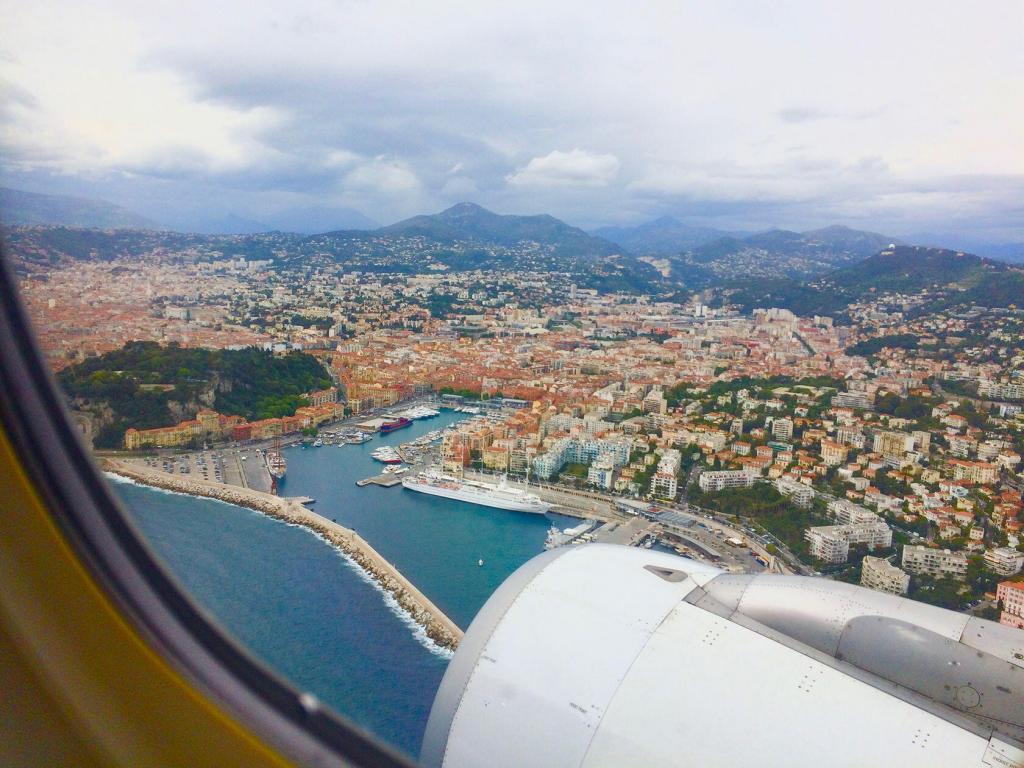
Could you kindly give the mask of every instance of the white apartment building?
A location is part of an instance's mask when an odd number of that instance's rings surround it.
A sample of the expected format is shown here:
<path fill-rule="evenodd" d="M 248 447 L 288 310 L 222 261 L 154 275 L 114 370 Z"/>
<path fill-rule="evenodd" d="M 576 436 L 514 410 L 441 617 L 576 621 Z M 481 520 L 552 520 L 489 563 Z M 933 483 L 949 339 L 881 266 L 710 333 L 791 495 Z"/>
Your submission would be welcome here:
<path fill-rule="evenodd" d="M 873 403 L 873 399 L 867 392 L 843 392 L 835 395 L 832 401 L 832 405 L 836 407 L 849 407 L 863 409 L 870 409 Z"/>
<path fill-rule="evenodd" d="M 968 563 L 967 557 L 964 553 L 927 547 L 922 545 L 906 545 L 903 549 L 901 565 L 906 570 L 914 574 L 965 580 Z"/>
<path fill-rule="evenodd" d="M 859 450 L 863 449 L 865 438 L 859 427 L 853 426 L 839 426 L 836 431 L 836 441 L 842 444 L 851 446 Z"/>
<path fill-rule="evenodd" d="M 904 571 L 891 563 L 887 559 L 870 556 L 865 556 L 862 561 L 861 585 L 875 590 L 898 595 L 906 594 L 909 588 L 910 576 Z"/>
<path fill-rule="evenodd" d="M 750 470 L 741 470 L 737 471 L 716 471 L 704 472 L 699 476 L 698 484 L 702 491 L 718 491 L 729 488 L 751 487 L 760 476 L 758 472 Z"/>
<path fill-rule="evenodd" d="M 652 478 L 650 491 L 655 497 L 667 499 L 675 499 L 678 489 L 678 474 L 681 462 L 681 453 L 675 449 L 666 450 L 660 460 L 656 471 Z"/>
<path fill-rule="evenodd" d="M 882 520 L 871 522 L 846 525 L 822 526 L 809 528 L 805 533 L 805 538 L 808 542 L 811 555 L 827 563 L 841 563 L 847 561 L 851 544 L 867 544 L 870 549 L 883 548 L 891 545 L 893 531 Z"/>
<path fill-rule="evenodd" d="M 615 464 L 611 456 L 607 454 L 602 454 L 592 463 L 588 469 L 588 482 L 593 485 L 606 489 L 611 489 L 614 483 L 615 469 Z"/>
<path fill-rule="evenodd" d="M 654 388 L 645 396 L 642 402 L 642 408 L 645 413 L 665 414 L 667 411 L 667 402 L 661 389 Z"/>
<path fill-rule="evenodd" d="M 989 380 L 981 380 L 979 383 L 978 392 L 981 397 L 988 397 L 1001 400 L 1006 399 L 1015 400 L 1024 399 L 1024 384 L 1014 383 L 1002 383 Z"/>
<path fill-rule="evenodd" d="M 967 480 L 981 484 L 990 484 L 998 481 L 999 469 L 997 465 L 981 461 L 971 461 L 959 459 L 950 459 L 948 463 L 954 480 Z"/>
<path fill-rule="evenodd" d="M 569 462 L 588 464 L 602 455 L 610 457 L 616 467 L 620 467 L 628 463 L 633 442 L 626 438 L 585 438 L 581 439 L 561 438 L 548 443 L 546 452 L 534 458 L 532 466 L 534 475 L 543 479 L 549 479 L 560 471 Z"/>
<path fill-rule="evenodd" d="M 792 438 L 794 425 L 792 420 L 788 418 L 782 418 L 773 420 L 772 427 L 772 433 L 774 437 L 783 440 L 789 440 Z"/>
<path fill-rule="evenodd" d="M 779 477 L 775 483 L 776 489 L 783 495 L 791 499 L 795 505 L 802 508 L 806 508 L 810 507 L 813 501 L 815 494 L 814 490 L 808 485 L 788 477 Z"/>
<path fill-rule="evenodd" d="M 1012 576 L 1024 569 L 1024 553 L 1009 547 L 1000 547 L 986 551 L 983 557 L 985 563 L 996 573 L 1003 576 Z"/>
<path fill-rule="evenodd" d="M 830 515 L 834 517 L 837 523 L 843 525 L 866 523 L 880 521 L 879 516 L 866 508 L 844 499 L 835 499 L 829 502 L 827 509 Z"/>

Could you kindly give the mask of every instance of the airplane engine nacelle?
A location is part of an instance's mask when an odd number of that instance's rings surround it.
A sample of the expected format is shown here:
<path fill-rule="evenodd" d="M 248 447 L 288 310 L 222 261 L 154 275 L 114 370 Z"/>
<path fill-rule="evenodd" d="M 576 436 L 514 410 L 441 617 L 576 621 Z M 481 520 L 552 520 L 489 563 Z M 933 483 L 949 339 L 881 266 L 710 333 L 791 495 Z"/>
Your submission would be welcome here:
<path fill-rule="evenodd" d="M 1024 766 L 1024 631 L 849 584 L 817 578 L 768 575 L 735 575 L 674 555 L 610 545 L 587 545 L 554 550 L 534 558 L 506 580 L 473 622 L 445 674 L 430 715 L 421 756 L 426 765 L 465 768 L 473 766 L 787 766 Z"/>

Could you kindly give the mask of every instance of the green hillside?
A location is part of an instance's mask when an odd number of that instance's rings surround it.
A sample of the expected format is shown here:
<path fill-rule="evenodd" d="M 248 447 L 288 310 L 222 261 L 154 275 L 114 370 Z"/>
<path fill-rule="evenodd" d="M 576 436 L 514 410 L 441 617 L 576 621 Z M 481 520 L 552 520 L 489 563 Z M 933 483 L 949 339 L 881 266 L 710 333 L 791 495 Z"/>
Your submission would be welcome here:
<path fill-rule="evenodd" d="M 154 342 L 130 342 L 121 349 L 87 360 L 60 373 L 58 379 L 66 394 L 76 408 L 90 412 L 103 424 L 96 440 L 97 447 L 120 447 L 127 427 L 150 428 L 170 425 L 182 418 L 190 418 L 201 408 L 210 407 L 224 414 L 239 415 L 251 420 L 286 415 L 305 403 L 300 394 L 330 386 L 331 380 L 319 362 L 312 356 L 297 351 L 280 356 L 253 348 L 238 350 L 214 350 L 160 345 Z"/>

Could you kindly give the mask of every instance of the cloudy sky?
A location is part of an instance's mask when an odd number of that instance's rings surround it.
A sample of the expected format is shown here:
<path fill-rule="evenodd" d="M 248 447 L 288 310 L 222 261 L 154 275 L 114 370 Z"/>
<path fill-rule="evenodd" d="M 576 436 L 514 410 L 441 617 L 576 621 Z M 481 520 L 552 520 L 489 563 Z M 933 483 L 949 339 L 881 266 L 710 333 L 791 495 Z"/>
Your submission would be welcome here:
<path fill-rule="evenodd" d="M 636 222 L 668 214 L 705 226 L 803 228 L 837 222 L 893 233 L 956 232 L 991 241 L 1024 239 L 1024 2 L 923 0 L 836 2 L 474 2 L 222 2 L 0 2 L 0 183 L 29 190 L 100 196 L 168 224 L 232 214 L 256 219 L 299 207 L 353 208 L 382 223 L 468 199 L 504 213 L 549 212 L 581 226 Z"/>

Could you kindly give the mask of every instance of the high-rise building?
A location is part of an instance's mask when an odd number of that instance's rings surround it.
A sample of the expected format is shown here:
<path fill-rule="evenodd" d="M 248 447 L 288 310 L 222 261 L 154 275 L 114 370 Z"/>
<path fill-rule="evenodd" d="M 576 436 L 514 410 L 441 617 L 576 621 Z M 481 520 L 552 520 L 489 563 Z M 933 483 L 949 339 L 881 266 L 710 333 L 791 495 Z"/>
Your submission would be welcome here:
<path fill-rule="evenodd" d="M 873 447 L 874 452 L 881 454 L 884 458 L 897 460 L 903 458 L 907 452 L 913 450 L 914 444 L 914 436 L 901 432 L 880 431 L 875 433 Z"/>
<path fill-rule="evenodd" d="M 651 481 L 651 494 L 658 498 L 669 499 L 675 499 L 678 489 L 678 476 L 681 460 L 681 453 L 675 449 L 668 449 L 662 456 Z"/>
<path fill-rule="evenodd" d="M 773 436 L 781 440 L 788 440 L 792 438 L 794 425 L 792 420 L 788 418 L 782 418 L 773 420 L 772 427 L 772 432 Z"/>

